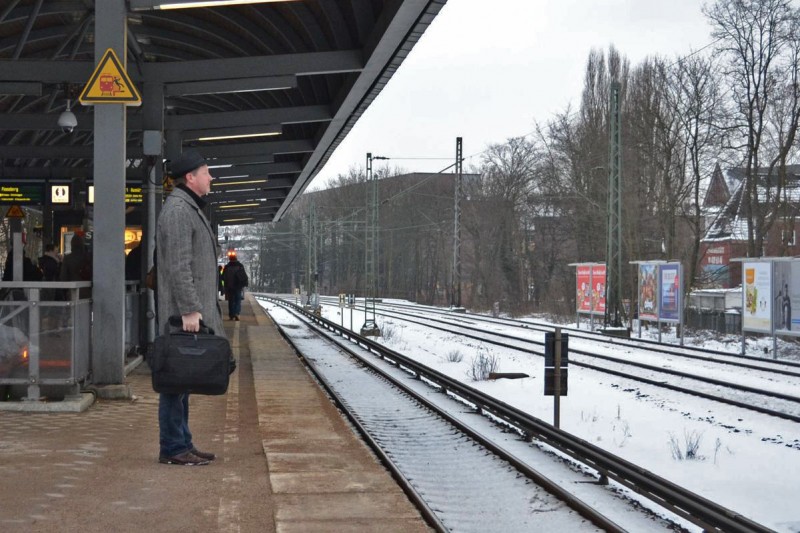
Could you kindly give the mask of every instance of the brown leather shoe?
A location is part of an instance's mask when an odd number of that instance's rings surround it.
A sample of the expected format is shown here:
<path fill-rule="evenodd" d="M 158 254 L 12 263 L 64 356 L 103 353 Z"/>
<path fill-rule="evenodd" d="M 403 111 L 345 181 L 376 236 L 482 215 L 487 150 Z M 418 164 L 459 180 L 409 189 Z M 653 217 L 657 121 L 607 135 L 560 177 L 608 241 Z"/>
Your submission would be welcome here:
<path fill-rule="evenodd" d="M 205 460 L 212 461 L 216 459 L 216 455 L 214 453 L 208 452 L 202 452 L 195 448 L 194 448 L 189 452 L 192 454 L 200 458 Z"/>
<path fill-rule="evenodd" d="M 186 466 L 194 466 L 209 465 L 210 460 L 198 456 L 189 451 L 170 457 L 160 456 L 159 459 L 159 463 Z"/>

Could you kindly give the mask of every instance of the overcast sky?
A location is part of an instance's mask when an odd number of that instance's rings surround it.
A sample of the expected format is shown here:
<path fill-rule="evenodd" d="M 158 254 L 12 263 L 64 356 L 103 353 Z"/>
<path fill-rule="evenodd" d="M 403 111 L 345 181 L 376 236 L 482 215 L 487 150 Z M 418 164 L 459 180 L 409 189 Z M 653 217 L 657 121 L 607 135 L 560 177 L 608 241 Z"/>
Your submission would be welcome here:
<path fill-rule="evenodd" d="M 535 121 L 546 122 L 553 114 L 579 102 L 586 60 L 592 47 L 606 50 L 612 43 L 634 63 L 654 53 L 672 58 L 703 47 L 712 41 L 700 0 L 449 0 L 388 84 L 364 114 L 311 184 L 312 189 L 324 188 L 327 181 L 354 166 L 364 167 L 366 153 L 392 157 L 394 161 L 373 163 L 423 172 L 438 172 L 454 162 L 456 136 L 462 136 L 466 168 L 479 162 L 478 154 L 489 145 L 532 132 Z M 449 158 L 445 160 L 411 160 L 403 158 L 437 158 Z"/>

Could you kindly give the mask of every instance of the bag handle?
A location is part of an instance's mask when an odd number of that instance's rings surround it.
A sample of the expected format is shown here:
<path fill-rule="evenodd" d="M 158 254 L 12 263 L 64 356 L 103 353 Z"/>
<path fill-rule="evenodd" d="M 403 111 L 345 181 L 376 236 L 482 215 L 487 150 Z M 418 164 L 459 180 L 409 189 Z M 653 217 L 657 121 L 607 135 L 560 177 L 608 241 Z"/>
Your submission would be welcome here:
<path fill-rule="evenodd" d="M 168 335 L 169 331 L 169 326 L 178 328 L 182 327 L 182 317 L 177 315 L 171 315 L 168 319 L 164 326 L 164 335 Z M 201 318 L 199 322 L 200 328 L 200 333 L 206 333 L 211 335 L 215 335 L 214 329 L 206 325 Z"/>

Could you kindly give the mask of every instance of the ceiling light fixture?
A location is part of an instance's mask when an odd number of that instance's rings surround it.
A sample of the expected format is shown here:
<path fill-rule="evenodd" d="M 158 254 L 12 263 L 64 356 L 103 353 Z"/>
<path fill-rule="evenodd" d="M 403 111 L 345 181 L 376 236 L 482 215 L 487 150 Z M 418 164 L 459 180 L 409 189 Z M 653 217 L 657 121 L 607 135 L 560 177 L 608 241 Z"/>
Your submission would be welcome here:
<path fill-rule="evenodd" d="M 225 220 L 221 221 L 224 223 L 237 222 L 251 221 L 255 220 L 254 218 L 250 217 L 247 218 L 223 219 Z"/>
<path fill-rule="evenodd" d="M 258 203 L 249 203 L 245 204 L 236 204 L 220 205 L 219 208 L 222 209 L 240 208 L 251 207 L 258 207 L 262 204 Z"/>
<path fill-rule="evenodd" d="M 280 132 L 266 132 L 262 133 L 244 134 L 225 135 L 217 136 L 201 137 L 196 140 L 200 141 L 204 141 L 223 140 L 231 139 L 248 138 L 270 136 L 280 135 Z"/>
<path fill-rule="evenodd" d="M 222 7 L 234 5 L 256 4 L 265 3 L 270 3 L 286 1 L 293 1 L 291 0 L 210 0 L 206 1 L 185 2 L 177 3 L 168 3 L 157 6 L 157 8 L 163 10 L 208 7 Z"/>
<path fill-rule="evenodd" d="M 216 180 L 218 181 L 212 182 L 212 187 L 216 187 L 238 185 L 252 184 L 263 183 L 267 183 L 268 180 L 258 180 L 236 181 L 220 181 Z"/>

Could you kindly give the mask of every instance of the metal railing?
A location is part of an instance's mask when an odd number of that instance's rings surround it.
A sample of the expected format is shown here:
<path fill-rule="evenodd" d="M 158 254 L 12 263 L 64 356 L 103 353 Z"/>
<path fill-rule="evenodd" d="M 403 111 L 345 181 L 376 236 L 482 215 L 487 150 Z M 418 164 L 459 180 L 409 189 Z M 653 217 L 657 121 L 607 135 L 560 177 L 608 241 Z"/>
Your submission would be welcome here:
<path fill-rule="evenodd" d="M 91 281 L 75 282 L 0 282 L 0 401 L 10 399 L 38 400 L 42 399 L 55 400 L 78 396 L 83 384 L 92 378 L 92 316 Z M 142 296 L 145 291 L 137 281 L 126 281 L 125 296 L 124 346 L 126 355 L 135 352 L 141 344 Z"/>
<path fill-rule="evenodd" d="M 40 400 L 45 393 L 49 397 L 77 395 L 80 391 L 80 385 L 90 375 L 91 331 L 91 282 L 3 282 L 0 286 L 0 389 L 4 400 L 12 387 L 26 388 L 25 400 Z"/>

